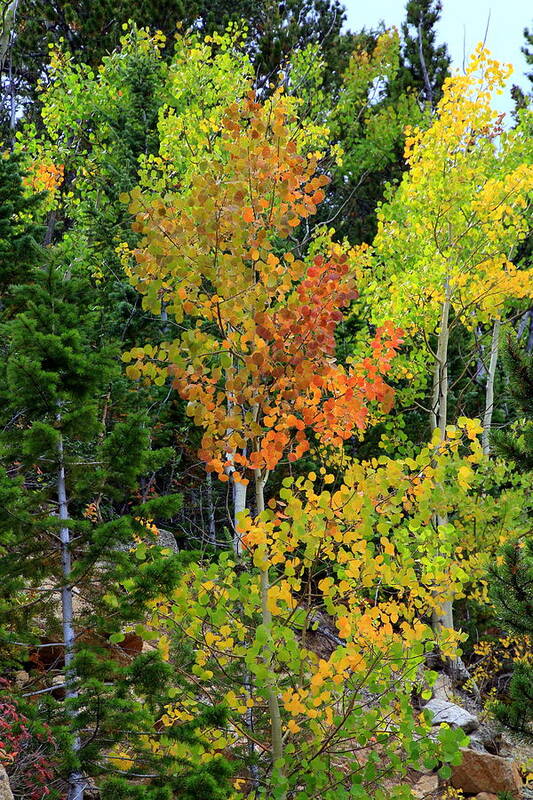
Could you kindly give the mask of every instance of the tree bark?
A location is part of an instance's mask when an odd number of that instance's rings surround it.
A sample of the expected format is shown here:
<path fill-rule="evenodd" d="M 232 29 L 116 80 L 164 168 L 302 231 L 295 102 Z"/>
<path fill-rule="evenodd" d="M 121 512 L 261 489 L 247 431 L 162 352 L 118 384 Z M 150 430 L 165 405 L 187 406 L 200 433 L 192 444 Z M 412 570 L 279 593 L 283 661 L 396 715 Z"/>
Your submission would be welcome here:
<path fill-rule="evenodd" d="M 3 69 L 11 41 L 13 30 L 15 23 L 17 9 L 19 0 L 10 0 L 12 1 L 5 4 L 2 13 L 0 36 L 0 71 Z"/>
<path fill-rule="evenodd" d="M 448 277 L 445 282 L 445 299 L 442 306 L 435 367 L 433 387 L 433 401 L 431 411 L 431 420 L 433 429 L 439 428 L 443 440 L 446 434 L 448 390 L 449 386 L 448 375 L 448 354 L 449 332 L 450 294 L 449 282 Z"/>
<path fill-rule="evenodd" d="M 499 340 L 501 323 L 499 319 L 494 321 L 489 367 L 487 375 L 485 402 L 485 408 L 483 420 L 482 447 L 484 454 L 488 455 L 490 452 L 490 430 L 494 405 L 494 386 L 495 376 L 498 358 Z"/>
<path fill-rule="evenodd" d="M 73 607 L 73 588 L 70 582 L 72 567 L 72 561 L 70 535 L 70 528 L 65 525 L 60 528 L 60 541 L 63 585 L 61 590 L 62 612 L 62 624 L 65 654 L 65 700 L 72 700 L 78 697 L 76 685 L 76 676 L 72 666 L 74 655 L 75 637 Z M 69 517 L 65 477 L 64 446 L 61 434 L 58 441 L 58 465 L 57 488 L 59 515 L 60 521 L 67 521 Z M 68 789 L 67 800 L 84 800 L 85 783 L 82 773 L 74 770 L 68 777 Z M 79 752 L 81 746 L 79 736 L 75 736 L 73 748 L 75 753 Z M 71 711 L 71 718 L 75 719 L 76 711 Z"/>
<path fill-rule="evenodd" d="M 271 740 L 273 765 L 283 757 L 282 724 L 278 698 L 273 682 L 268 677 L 267 690 L 267 696 L 271 725 Z M 272 627 L 272 615 L 268 605 L 268 594 L 270 586 L 268 566 L 261 571 L 261 587 L 262 623 L 270 632 Z M 265 510 L 264 497 L 264 478 L 260 469 L 255 469 L 256 512 L 258 516 Z M 267 669 L 270 670 L 272 658 L 271 650 L 266 655 L 265 660 Z M 286 794 L 279 795 L 280 800 L 285 800 Z"/>
<path fill-rule="evenodd" d="M 431 411 L 431 420 L 433 429 L 439 428 L 442 441 L 446 437 L 448 389 L 449 385 L 448 372 L 449 317 L 451 301 L 449 279 L 448 276 L 445 280 L 445 298 L 442 306 L 440 327 L 438 336 L 437 349 L 433 388 L 433 401 Z M 441 604 L 440 612 L 434 611 L 432 621 L 433 629 L 437 632 L 444 627 L 453 629 L 453 603 L 450 599 Z M 435 514 L 434 523 L 437 529 L 448 522 L 447 515 Z"/>
<path fill-rule="evenodd" d="M 420 17 L 418 27 L 418 44 L 420 64 L 423 76 L 426 95 L 426 100 L 430 111 L 433 111 L 433 101 L 434 103 L 433 93 L 423 51 L 422 21 Z"/>
<path fill-rule="evenodd" d="M 216 547 L 216 535 L 215 512 L 213 493 L 212 473 L 208 472 L 206 482 L 207 490 L 206 492 L 207 496 L 208 530 L 208 539 L 209 543 Z"/>
<path fill-rule="evenodd" d="M 233 545 L 236 555 L 241 556 L 243 548 L 241 535 L 238 530 L 238 515 L 242 512 L 246 510 L 247 490 L 247 486 L 240 482 L 236 482 L 232 476 L 233 497 L 234 515 L 233 521 L 234 531 Z"/>

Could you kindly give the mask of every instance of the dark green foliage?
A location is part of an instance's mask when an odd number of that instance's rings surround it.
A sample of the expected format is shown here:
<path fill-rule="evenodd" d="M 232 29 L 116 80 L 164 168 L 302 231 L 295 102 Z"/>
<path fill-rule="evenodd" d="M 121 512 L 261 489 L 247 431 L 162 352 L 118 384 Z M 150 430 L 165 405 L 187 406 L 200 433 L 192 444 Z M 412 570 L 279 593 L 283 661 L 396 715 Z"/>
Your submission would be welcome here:
<path fill-rule="evenodd" d="M 501 567 L 493 567 L 490 572 L 492 579 L 491 594 L 497 605 L 499 618 L 503 627 L 516 634 L 529 636 L 533 635 L 533 539 L 529 541 L 510 543 L 503 548 L 503 563 Z"/>
<path fill-rule="evenodd" d="M 507 702 L 499 702 L 495 705 L 494 710 L 499 721 L 514 731 L 528 738 L 533 738 L 533 730 L 531 726 L 533 719 L 533 668 L 530 664 L 523 662 L 516 662 L 509 688 L 509 697 Z"/>
<path fill-rule="evenodd" d="M 451 60 L 445 44 L 436 45 L 436 26 L 441 14 L 442 8 L 442 0 L 408 0 L 406 7 L 406 17 L 402 25 L 403 42 L 400 72 L 391 90 L 393 99 L 407 90 L 414 90 L 422 101 L 434 108 L 440 99 L 445 78 L 448 74 Z"/>
<path fill-rule="evenodd" d="M 533 538 L 508 544 L 502 550 L 503 564 L 490 570 L 490 591 L 498 612 L 499 619 L 503 628 L 526 639 L 529 643 L 533 645 Z M 491 440 L 496 453 L 515 462 L 517 469 L 523 472 L 530 472 L 533 468 L 533 356 L 525 351 L 514 338 L 508 337 L 504 348 L 503 363 L 509 382 L 508 393 L 520 419 L 512 431 L 498 431 L 493 433 Z M 498 703 L 495 710 L 498 719 L 511 728 L 529 738 L 533 737 L 533 664 L 519 661 L 515 666 L 509 689 L 508 701 Z"/>
<path fill-rule="evenodd" d="M 517 418 L 516 424 L 512 426 L 510 430 L 497 430 L 492 433 L 491 440 L 495 453 L 508 460 L 514 461 L 518 469 L 523 472 L 533 471 L 533 354 L 526 352 L 525 348 L 520 346 L 516 339 L 509 336 L 503 349 L 502 358 L 504 369 L 509 382 L 507 393 L 509 397 L 510 404 L 514 407 Z"/>
<path fill-rule="evenodd" d="M 520 110 L 527 107 L 530 101 L 531 93 L 524 92 L 522 88 L 517 85 L 513 85 L 511 92 L 512 97 L 515 102 L 515 108 L 513 114 L 516 118 Z M 525 43 L 521 50 L 529 67 L 533 66 L 533 33 L 526 27 L 523 32 Z M 533 83 L 533 68 L 525 74 L 530 83 Z"/>
<path fill-rule="evenodd" d="M 9 293 L 4 296 L 6 310 L 0 331 L 2 354 L 0 397 L 0 674 L 30 666 L 30 655 L 38 668 L 31 680 L 51 690 L 53 679 L 65 666 L 59 591 L 66 581 L 59 543 L 60 531 L 68 530 L 71 564 L 67 582 L 84 601 L 75 611 L 74 628 L 77 637 L 70 669 L 76 694 L 67 700 L 39 694 L 38 717 L 50 724 L 61 755 L 56 768 L 60 782 L 79 768 L 88 776 L 110 775 L 114 768 L 106 755 L 113 746 L 126 749 L 148 774 L 154 775 L 153 787 L 143 787 L 143 796 L 172 797 L 178 774 L 184 785 L 218 786 L 214 798 L 227 796 L 223 765 L 206 763 L 200 772 L 173 756 L 148 752 L 141 732 L 152 732 L 157 740 L 157 723 L 169 701 L 168 689 L 177 685 L 172 665 L 162 660 L 157 648 L 136 656 L 121 644 L 127 631 L 143 624 L 149 599 L 172 594 L 182 571 L 180 559 L 157 546 L 140 519 L 168 520 L 178 512 L 182 498 L 175 494 L 145 496 L 138 488 L 148 477 L 154 484 L 175 453 L 171 447 L 152 448 L 152 418 L 121 372 L 120 343 L 110 337 L 97 289 L 85 274 L 64 269 L 55 248 L 41 249 L 34 239 L 39 230 L 27 217 L 2 230 L 2 244 L 11 268 Z M 23 199 L 15 162 L 9 162 L 0 191 L 21 214 L 37 201 Z M 216 721 L 201 713 L 184 732 L 173 731 L 175 740 L 196 741 L 200 728 Z M 64 469 L 69 518 L 58 519 L 60 469 Z M 125 796 L 133 796 L 135 777 L 121 776 Z M 58 643 L 53 652 L 40 646 L 51 638 Z M 137 650 L 143 640 L 135 633 Z M 16 213 L 7 209 L 5 219 Z M 74 746 L 78 733 L 81 747 Z M 17 260 L 8 256 L 17 250 Z"/>
<path fill-rule="evenodd" d="M 21 271 L 35 264 L 42 255 L 38 250 L 44 236 L 44 228 L 24 218 L 37 208 L 41 198 L 39 196 L 25 197 L 23 193 L 22 178 L 17 157 L 4 151 L 0 156 L 0 294 L 4 296 L 8 287 L 19 275 Z M 5 298 L 2 298 L 2 305 L 5 310 Z"/>

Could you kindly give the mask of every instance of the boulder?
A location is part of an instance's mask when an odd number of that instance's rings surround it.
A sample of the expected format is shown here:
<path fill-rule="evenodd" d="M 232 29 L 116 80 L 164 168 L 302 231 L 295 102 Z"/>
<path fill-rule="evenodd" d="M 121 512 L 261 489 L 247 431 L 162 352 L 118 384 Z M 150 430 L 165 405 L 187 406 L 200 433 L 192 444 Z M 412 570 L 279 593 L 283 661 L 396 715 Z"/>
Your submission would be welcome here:
<path fill-rule="evenodd" d="M 451 786 L 461 790 L 466 793 L 474 794 L 484 792 L 496 794 L 502 792 L 508 792 L 512 797 L 521 798 L 522 781 L 517 766 L 512 760 L 462 747 L 462 763 L 452 767 Z"/>
<path fill-rule="evenodd" d="M 498 800 L 498 796 L 495 794 L 486 792 L 482 792 L 478 794 L 477 794 L 474 800 Z"/>
<path fill-rule="evenodd" d="M 14 681 L 16 688 L 21 688 L 27 684 L 30 680 L 30 676 L 28 672 L 24 670 L 20 670 L 15 673 L 14 677 Z"/>
<path fill-rule="evenodd" d="M 443 672 L 438 674 L 438 675 L 432 687 L 432 692 L 433 698 L 449 702 L 453 702 L 454 698 L 454 691 L 450 677 Z"/>
<path fill-rule="evenodd" d="M 437 774 L 428 774 L 423 776 L 413 785 L 412 789 L 413 797 L 421 800 L 424 798 L 433 798 L 436 791 L 437 791 L 439 782 Z"/>
<path fill-rule="evenodd" d="M 3 766 L 0 765 L 0 800 L 14 800 L 13 793 L 12 793 L 7 774 Z"/>
<path fill-rule="evenodd" d="M 479 724 L 477 718 L 465 709 L 444 699 L 434 698 L 424 706 L 424 710 L 428 710 L 433 714 L 432 721 L 432 725 L 438 725 L 445 722 L 453 728 L 461 728 L 466 734 L 478 728 Z"/>
<path fill-rule="evenodd" d="M 485 752 L 505 757 L 511 757 L 513 750 L 511 742 L 504 737 L 492 724 L 485 722 L 470 736 L 469 749 Z"/>
<path fill-rule="evenodd" d="M 179 548 L 174 534 L 166 529 L 158 528 L 157 540 L 156 542 L 159 547 L 170 549 L 174 553 L 179 553 Z"/>

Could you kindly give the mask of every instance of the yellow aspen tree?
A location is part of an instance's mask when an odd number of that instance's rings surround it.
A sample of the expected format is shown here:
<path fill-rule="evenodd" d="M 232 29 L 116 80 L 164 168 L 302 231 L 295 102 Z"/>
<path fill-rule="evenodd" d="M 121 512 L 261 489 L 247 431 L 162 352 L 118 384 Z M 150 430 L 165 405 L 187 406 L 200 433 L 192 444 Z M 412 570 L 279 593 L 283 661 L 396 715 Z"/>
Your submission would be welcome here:
<path fill-rule="evenodd" d="M 438 429 L 443 440 L 449 420 L 449 339 L 451 330 L 461 325 L 470 330 L 480 323 L 495 325 L 491 357 L 491 376 L 496 366 L 499 321 L 509 302 L 531 294 L 531 275 L 515 267 L 510 258 L 528 231 L 528 204 L 533 183 L 532 146 L 521 126 L 507 133 L 502 126 L 502 118 L 491 107 L 492 93 L 500 92 L 511 68 L 494 61 L 486 49 L 479 45 L 464 74 L 446 79 L 433 124 L 426 131 L 412 130 L 407 138 L 405 156 L 409 168 L 390 201 L 379 210 L 379 227 L 375 242 L 375 278 L 365 293 L 375 321 L 385 318 L 401 321 L 408 334 L 421 334 L 428 347 L 421 369 L 432 371 L 432 387 L 429 414 L 432 429 Z M 452 602 L 446 602 L 437 623 L 453 627 Z M 489 381 L 485 422 L 488 426 L 493 402 L 492 385 Z M 435 527 L 446 525 L 447 518 L 436 514 Z"/>

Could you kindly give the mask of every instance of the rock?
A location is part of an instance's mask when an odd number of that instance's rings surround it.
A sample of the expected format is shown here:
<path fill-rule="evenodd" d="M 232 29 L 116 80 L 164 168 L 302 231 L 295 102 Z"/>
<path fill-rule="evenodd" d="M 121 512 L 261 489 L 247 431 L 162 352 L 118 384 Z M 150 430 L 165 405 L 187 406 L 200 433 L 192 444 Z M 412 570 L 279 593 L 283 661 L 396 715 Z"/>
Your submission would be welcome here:
<path fill-rule="evenodd" d="M 482 737 L 478 735 L 477 731 L 472 735 L 470 736 L 469 743 L 469 749 L 484 753 L 488 752 L 485 742 Z"/>
<path fill-rule="evenodd" d="M 26 685 L 30 681 L 30 677 L 28 672 L 24 670 L 20 670 L 15 673 L 14 678 L 14 682 L 17 688 L 20 688 Z"/>
<path fill-rule="evenodd" d="M 452 682 L 448 675 L 442 672 L 438 676 L 432 688 L 433 698 L 450 702 L 454 701 Z"/>
<path fill-rule="evenodd" d="M 437 790 L 439 781 L 437 774 L 428 774 L 421 777 L 412 788 L 413 796 L 420 799 L 432 797 Z"/>
<path fill-rule="evenodd" d="M 447 670 L 450 676 L 452 684 L 457 687 L 463 686 L 471 677 L 470 673 L 461 658 L 457 657 L 449 662 L 447 665 Z"/>
<path fill-rule="evenodd" d="M 474 800 L 498 800 L 498 796 L 492 793 L 486 792 L 482 792 L 478 794 L 477 794 Z"/>
<path fill-rule="evenodd" d="M 174 553 L 178 553 L 179 549 L 174 534 L 166 529 L 158 528 L 157 540 L 156 544 L 160 547 L 170 549 Z"/>
<path fill-rule="evenodd" d="M 12 793 L 7 774 L 3 766 L 0 765 L 0 800 L 14 800 L 13 793 Z"/>
<path fill-rule="evenodd" d="M 509 757 L 513 754 L 513 749 L 511 744 L 492 724 L 485 722 L 470 736 L 469 749 L 476 750 L 505 757 Z"/>
<path fill-rule="evenodd" d="M 521 795 L 522 781 L 517 767 L 514 761 L 486 753 L 478 752 L 468 748 L 462 748 L 462 764 L 452 767 L 451 786 L 473 794 L 483 792 L 494 793 L 507 792 L 518 799 Z"/>
<path fill-rule="evenodd" d="M 467 733 L 471 732 L 479 727 L 479 723 L 476 717 L 466 710 L 459 706 L 446 700 L 434 698 L 424 706 L 424 710 L 429 710 L 433 714 L 432 723 L 434 725 L 445 723 L 449 724 L 452 728 L 461 728 Z"/>

